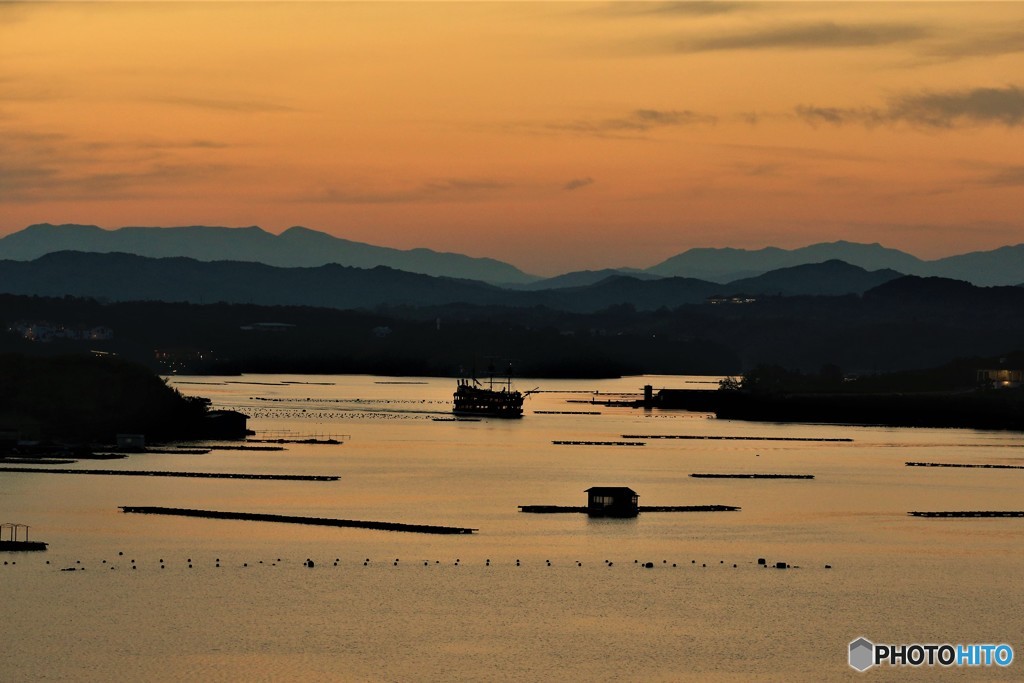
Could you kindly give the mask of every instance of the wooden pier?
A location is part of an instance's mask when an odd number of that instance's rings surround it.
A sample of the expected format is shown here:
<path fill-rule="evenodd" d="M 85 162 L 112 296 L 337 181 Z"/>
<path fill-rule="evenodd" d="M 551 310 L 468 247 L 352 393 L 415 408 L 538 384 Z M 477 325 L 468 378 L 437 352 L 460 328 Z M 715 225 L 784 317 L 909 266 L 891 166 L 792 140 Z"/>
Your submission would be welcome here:
<path fill-rule="evenodd" d="M 58 468 L 9 467 L 0 467 L 0 472 L 39 473 L 93 475 L 124 476 L 181 477 L 227 479 L 268 480 L 305 481 L 336 481 L 341 477 L 334 475 L 304 475 L 270 474 L 224 473 L 164 471 L 103 470 Z"/>
<path fill-rule="evenodd" d="M 697 505 L 693 506 L 638 506 L 638 512 L 709 512 L 738 511 L 742 508 L 736 506 L 716 505 Z M 519 505 L 520 511 L 526 513 L 550 514 L 567 513 L 587 513 L 589 509 L 585 506 L 534 505 Z"/>
<path fill-rule="evenodd" d="M 769 474 L 747 473 L 692 473 L 688 476 L 695 478 L 739 479 L 814 479 L 816 475 L 804 474 Z"/>
<path fill-rule="evenodd" d="M 233 512 L 144 506 L 119 506 L 124 513 L 154 514 L 221 519 L 270 522 L 357 528 L 418 533 L 439 534 L 471 534 L 479 529 L 456 527 L 353 520 L 256 513 Z"/>
<path fill-rule="evenodd" d="M 906 514 L 917 517 L 940 518 L 1016 518 L 1024 517 L 1024 511 L 911 511 Z"/>

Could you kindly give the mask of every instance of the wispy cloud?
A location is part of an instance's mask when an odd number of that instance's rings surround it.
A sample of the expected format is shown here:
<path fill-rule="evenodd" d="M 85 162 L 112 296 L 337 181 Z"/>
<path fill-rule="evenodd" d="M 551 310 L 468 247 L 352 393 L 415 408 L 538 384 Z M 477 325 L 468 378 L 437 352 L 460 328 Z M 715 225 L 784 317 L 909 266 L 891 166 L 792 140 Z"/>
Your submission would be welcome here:
<path fill-rule="evenodd" d="M 595 183 L 594 179 L 590 177 L 579 178 L 573 179 L 563 185 L 562 190 L 571 191 L 586 187 Z"/>
<path fill-rule="evenodd" d="M 264 113 L 297 111 L 293 107 L 277 103 L 255 100 L 246 100 L 242 99 L 232 100 L 192 97 L 162 97 L 153 99 L 149 101 L 172 105 L 233 112 L 252 113 Z"/>
<path fill-rule="evenodd" d="M 316 203 L 362 204 L 391 204 L 424 203 L 454 201 L 479 201 L 515 186 L 488 179 L 467 179 L 451 178 L 428 181 L 414 187 L 398 189 L 329 188 L 315 194 L 298 196 L 293 201 Z"/>
<path fill-rule="evenodd" d="M 695 2 L 614 2 L 603 5 L 595 9 L 587 10 L 591 14 L 600 14 L 615 17 L 642 16 L 677 16 L 692 17 L 715 16 L 732 13 L 757 7 L 759 3 L 751 3 L 720 1 L 697 1 Z"/>
<path fill-rule="evenodd" d="M 1009 86 L 1002 88 L 978 88 L 937 92 L 929 91 L 897 95 L 890 99 L 887 106 L 882 108 L 845 108 L 802 105 L 796 108 L 796 116 L 813 125 L 822 124 L 842 125 L 852 123 L 871 125 L 902 122 L 929 128 L 950 128 L 974 125 L 1000 125 L 1015 127 L 1024 124 L 1024 90 L 1017 86 Z"/>
<path fill-rule="evenodd" d="M 562 131 L 585 135 L 608 137 L 620 137 L 626 135 L 639 135 L 655 129 L 686 126 L 697 124 L 715 124 L 717 117 L 688 110 L 670 110 L 636 109 L 624 116 L 614 118 L 590 119 L 549 123 L 543 127 L 549 131 Z"/>
<path fill-rule="evenodd" d="M 91 171 L 87 169 L 70 169 L 41 165 L 0 163 L 0 201 L 17 202 L 104 200 L 134 199 L 175 196 L 181 194 L 183 185 L 208 180 L 223 174 L 229 167 L 218 165 L 172 164 L 156 164 L 143 169 L 128 171 Z"/>
<path fill-rule="evenodd" d="M 675 51 L 688 53 L 730 50 L 805 49 L 825 49 L 871 47 L 916 41 L 929 35 L 929 31 L 921 26 L 909 24 L 874 24 L 848 25 L 829 22 L 788 26 L 708 37 L 684 39 L 675 44 Z"/>
<path fill-rule="evenodd" d="M 176 190 L 195 192 L 195 184 L 207 182 L 213 177 L 231 172 L 232 168 L 210 157 L 210 151 L 228 146 L 212 140 L 120 140 L 114 141 L 76 140 L 64 134 L 7 127 L 0 129 L 0 202 L 95 200 L 172 196 Z M 197 161 L 192 150 L 203 151 L 203 158 Z"/>
<path fill-rule="evenodd" d="M 988 187 L 1009 187 L 1024 186 L 1024 166 L 1018 165 L 999 169 L 978 180 L 978 184 Z"/>
<path fill-rule="evenodd" d="M 953 60 L 976 57 L 986 57 L 1020 53 L 1024 51 L 1024 25 L 1011 28 L 1003 28 L 990 31 L 976 32 L 968 36 L 942 41 L 922 51 L 928 57 L 936 59 Z"/>
<path fill-rule="evenodd" d="M 1017 126 L 1024 122 L 1024 89 L 1014 86 L 1003 88 L 977 88 L 966 90 L 939 92 L 926 92 L 899 96 L 890 102 L 888 115 L 895 120 L 903 120 L 922 125 L 940 127 L 951 127 L 958 123 L 967 122 L 977 124 L 999 123 L 1008 126 Z"/>

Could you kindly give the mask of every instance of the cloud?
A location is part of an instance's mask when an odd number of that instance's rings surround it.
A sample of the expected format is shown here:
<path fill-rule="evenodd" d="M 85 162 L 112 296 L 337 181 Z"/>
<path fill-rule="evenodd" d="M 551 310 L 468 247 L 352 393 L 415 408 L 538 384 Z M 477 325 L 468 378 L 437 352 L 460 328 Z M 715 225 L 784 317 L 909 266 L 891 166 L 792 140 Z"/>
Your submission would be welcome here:
<path fill-rule="evenodd" d="M 545 126 L 546 130 L 564 131 L 587 135 L 607 137 L 620 137 L 624 135 L 645 133 L 657 128 L 688 126 L 696 124 L 712 124 L 717 121 L 716 117 L 688 110 L 679 111 L 673 110 L 636 109 L 623 117 L 591 120 L 579 120 L 570 122 L 550 123 Z"/>
<path fill-rule="evenodd" d="M 302 202 L 352 204 L 394 204 L 481 200 L 496 193 L 513 187 L 513 185 L 486 179 L 439 179 L 425 182 L 418 186 L 404 189 L 386 190 L 338 188 L 329 188 L 317 194 L 295 197 L 293 201 Z"/>
<path fill-rule="evenodd" d="M 914 41 L 927 36 L 929 31 L 920 26 L 905 24 L 882 24 L 844 25 L 831 22 L 782 27 L 742 33 L 686 40 L 675 44 L 676 51 L 688 53 L 729 50 L 798 49 L 823 49 L 871 47 Z"/>
<path fill-rule="evenodd" d="M 210 161 L 210 151 L 227 146 L 212 140 L 132 140 L 102 141 L 76 140 L 64 134 L 7 127 L 0 129 L 0 202 L 99 200 L 144 197 L 165 197 L 175 194 L 174 188 L 183 186 L 194 193 L 196 183 L 208 183 L 212 177 L 221 176 L 233 170 L 230 166 Z M 203 161 L 198 164 L 192 150 L 201 150 Z"/>
<path fill-rule="evenodd" d="M 979 180 L 979 184 L 988 187 L 1007 187 L 1024 186 L 1024 166 L 1011 166 L 1000 169 Z"/>
<path fill-rule="evenodd" d="M 209 180 L 231 169 L 223 165 L 155 164 L 143 169 L 128 171 L 91 171 L 87 169 L 74 170 L 43 165 L 19 164 L 0 164 L 0 201 L 18 202 L 104 200 L 132 199 L 175 196 L 184 192 L 194 193 L 194 188 L 181 191 L 182 184 Z"/>
<path fill-rule="evenodd" d="M 858 123 L 871 124 L 883 122 L 884 118 L 880 110 L 868 108 L 850 108 L 824 107 L 801 105 L 795 108 L 797 116 L 812 125 L 823 124 L 841 125 L 849 123 Z"/>
<path fill-rule="evenodd" d="M 893 99 L 890 103 L 888 114 L 890 118 L 933 127 L 949 127 L 964 121 L 978 124 L 997 123 L 1009 126 L 1016 126 L 1024 123 L 1024 89 L 1014 86 L 1003 88 L 976 88 L 968 90 L 941 92 L 931 92 L 903 95 Z"/>
<path fill-rule="evenodd" d="M 952 60 L 975 57 L 997 56 L 1024 52 L 1024 26 L 1006 30 L 980 34 L 938 44 L 924 51 L 926 55 L 936 58 Z"/>
<path fill-rule="evenodd" d="M 633 16 L 671 16 L 675 15 L 689 17 L 715 16 L 732 13 L 756 7 L 756 3 L 751 3 L 720 1 L 698 1 L 694 2 L 613 2 L 587 12 L 589 13 L 609 15 L 614 17 Z"/>
<path fill-rule="evenodd" d="M 852 123 L 875 125 L 883 123 L 904 123 L 931 128 L 949 128 L 968 125 L 1001 125 L 1015 127 L 1024 124 L 1024 90 L 1016 86 L 1008 86 L 1004 88 L 978 88 L 937 92 L 906 93 L 892 97 L 885 108 L 844 108 L 803 105 L 796 107 L 795 112 L 798 117 L 812 125 L 823 124 L 842 125 Z"/>
<path fill-rule="evenodd" d="M 595 180 L 590 177 L 573 179 L 563 185 L 562 189 L 568 191 L 572 191 L 594 184 Z"/>
<path fill-rule="evenodd" d="M 159 98 L 151 98 L 149 101 L 173 105 L 225 111 L 248 113 L 264 113 L 297 111 L 292 107 L 276 103 L 254 100 L 226 100 L 205 98 L 183 97 L 163 97 Z"/>

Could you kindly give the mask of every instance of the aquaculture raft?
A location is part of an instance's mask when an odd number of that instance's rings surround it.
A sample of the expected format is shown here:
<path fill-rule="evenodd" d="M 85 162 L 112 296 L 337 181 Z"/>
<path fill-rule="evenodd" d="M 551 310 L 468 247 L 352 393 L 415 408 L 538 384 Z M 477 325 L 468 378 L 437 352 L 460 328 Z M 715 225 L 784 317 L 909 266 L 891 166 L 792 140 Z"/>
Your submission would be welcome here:
<path fill-rule="evenodd" d="M 814 479 L 814 475 L 808 474 L 768 474 L 746 473 L 692 473 L 688 476 L 695 478 L 711 478 L 734 479 Z"/>
<path fill-rule="evenodd" d="M 0 467 L 0 472 L 39 473 L 95 475 L 120 476 L 146 476 L 231 479 L 304 481 L 337 481 L 340 476 L 330 475 L 299 475 L 275 474 L 220 473 L 179 471 L 110 470 L 72 469 L 54 468 L 7 467 Z"/>
<path fill-rule="evenodd" d="M 906 513 L 911 516 L 935 518 L 999 518 L 1024 517 L 1024 511 L 913 511 Z"/>
<path fill-rule="evenodd" d="M 48 544 L 40 541 L 29 541 L 28 536 L 29 525 L 14 523 L 5 523 L 0 526 L 0 535 L 5 531 L 9 531 L 8 538 L 4 539 L 0 537 L 0 551 L 46 551 Z M 25 537 L 19 540 L 18 535 L 22 535 Z"/>
<path fill-rule="evenodd" d="M 737 511 L 742 509 L 736 506 L 716 505 L 697 505 L 693 506 L 638 506 L 638 512 L 704 512 Z M 560 513 L 587 513 L 589 509 L 585 506 L 534 505 L 519 505 L 520 512 L 545 514 Z"/>
<path fill-rule="evenodd" d="M 157 514 L 209 518 L 301 524 L 340 527 L 346 527 L 434 534 L 471 534 L 478 529 L 455 527 L 337 519 L 257 513 L 234 512 L 143 506 L 119 506 L 124 513 Z"/>

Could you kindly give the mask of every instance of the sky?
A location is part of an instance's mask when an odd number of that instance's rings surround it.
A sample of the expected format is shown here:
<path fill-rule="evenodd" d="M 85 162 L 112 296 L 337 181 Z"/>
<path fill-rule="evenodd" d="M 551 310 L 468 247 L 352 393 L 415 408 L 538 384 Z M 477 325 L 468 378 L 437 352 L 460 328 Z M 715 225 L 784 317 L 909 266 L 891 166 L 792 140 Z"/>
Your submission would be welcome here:
<path fill-rule="evenodd" d="M 830 241 L 878 242 L 927 259 L 1024 243 L 1024 2 L 703 2 L 198 2 L 0 2 L 0 236 L 40 222 L 121 226 L 258 225 L 275 234 L 297 224 L 348 239 L 404 249 L 419 247 L 497 258 L 539 275 L 609 267 L 648 267 L 692 247 L 789 248 Z"/>

